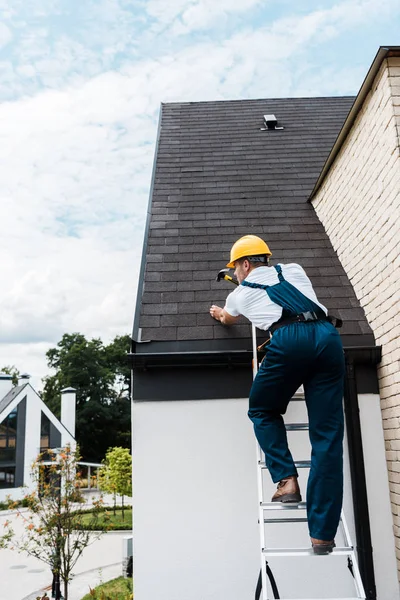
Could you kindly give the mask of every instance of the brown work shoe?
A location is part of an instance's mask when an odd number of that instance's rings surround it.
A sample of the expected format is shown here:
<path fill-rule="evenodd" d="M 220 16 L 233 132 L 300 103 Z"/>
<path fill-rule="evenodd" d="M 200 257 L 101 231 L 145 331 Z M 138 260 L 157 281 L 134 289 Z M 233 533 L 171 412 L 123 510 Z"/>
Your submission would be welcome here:
<path fill-rule="evenodd" d="M 316 539 L 314 538 L 310 538 L 311 540 L 313 550 L 315 555 L 324 555 L 328 554 L 332 552 L 334 547 L 335 547 L 335 541 L 333 540 L 328 541 Z"/>
<path fill-rule="evenodd" d="M 296 476 L 291 476 L 282 480 L 278 483 L 277 490 L 273 496 L 271 502 L 293 503 L 298 503 L 302 500 L 298 483 Z"/>

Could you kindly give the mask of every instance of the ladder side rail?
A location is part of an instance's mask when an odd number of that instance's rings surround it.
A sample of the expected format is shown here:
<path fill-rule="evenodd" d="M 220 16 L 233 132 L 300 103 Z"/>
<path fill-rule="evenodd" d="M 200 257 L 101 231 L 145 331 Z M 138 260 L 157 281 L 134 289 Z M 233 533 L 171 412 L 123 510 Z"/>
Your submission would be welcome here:
<path fill-rule="evenodd" d="M 259 504 L 259 531 L 261 555 L 261 568 L 262 590 L 262 594 L 263 600 L 268 600 L 267 585 L 267 581 L 266 562 L 262 552 L 266 545 L 265 540 L 264 515 L 262 507 L 263 499 L 263 485 L 262 472 L 260 465 L 262 458 L 262 451 L 258 443 L 256 444 L 257 466 L 257 480 Z M 257 339 L 256 328 L 252 323 L 251 327 L 252 331 L 253 368 L 253 381 L 256 376 L 258 371 L 258 362 Z"/>
<path fill-rule="evenodd" d="M 351 557 L 353 565 L 353 571 L 355 583 L 358 595 L 362 598 L 366 598 L 364 586 L 362 581 L 357 558 L 352 541 L 350 533 L 344 513 L 343 509 L 341 512 L 341 523 L 344 535 L 345 545 L 353 548 L 353 551 Z"/>
<path fill-rule="evenodd" d="M 258 491 L 259 507 L 258 511 L 259 529 L 259 534 L 261 554 L 261 568 L 262 590 L 263 600 L 268 600 L 267 591 L 267 577 L 265 560 L 262 554 L 262 550 L 265 548 L 266 544 L 265 538 L 264 517 L 264 512 L 262 507 L 263 501 L 263 488 L 262 471 L 260 467 L 258 467 L 257 472 L 257 483 Z M 260 448 L 257 443 L 257 459 L 259 463 Z"/>
<path fill-rule="evenodd" d="M 346 519 L 345 518 L 344 512 L 342 509 L 341 514 L 341 523 L 343 531 L 344 537 L 345 545 L 348 546 L 354 547 L 351 538 Z"/>
<path fill-rule="evenodd" d="M 366 598 L 365 591 L 363 583 L 358 565 L 358 561 L 355 552 L 353 551 L 350 557 L 352 561 L 353 574 L 356 590 L 359 597 L 359 598 L 364 599 Z"/>

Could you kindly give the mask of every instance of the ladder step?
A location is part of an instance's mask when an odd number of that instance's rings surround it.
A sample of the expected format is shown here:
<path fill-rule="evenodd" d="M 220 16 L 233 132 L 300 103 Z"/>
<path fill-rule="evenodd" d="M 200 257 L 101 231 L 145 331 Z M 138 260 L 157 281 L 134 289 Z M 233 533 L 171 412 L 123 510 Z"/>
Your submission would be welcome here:
<path fill-rule="evenodd" d="M 306 548 L 284 548 L 262 549 L 262 556 L 277 556 L 275 557 L 284 556 L 321 556 L 314 554 L 312 547 Z M 333 549 L 331 555 L 354 555 L 354 547 L 338 547 Z"/>
<path fill-rule="evenodd" d="M 304 398 L 304 388 L 302 384 L 295 393 L 293 397 L 294 398 Z"/>
<path fill-rule="evenodd" d="M 290 517 L 286 518 L 278 518 L 264 519 L 264 523 L 295 523 L 306 522 L 309 520 L 305 517 Z"/>
<path fill-rule="evenodd" d="M 299 461 L 295 461 L 295 464 L 296 468 L 310 468 L 311 466 L 311 461 L 307 460 L 303 460 Z M 259 461 L 259 465 L 261 469 L 266 470 L 264 469 L 268 469 L 265 463 L 265 461 Z"/>
<path fill-rule="evenodd" d="M 287 431 L 304 431 L 309 430 L 309 424 L 307 423 L 291 423 L 285 425 Z"/>
<path fill-rule="evenodd" d="M 271 502 L 264 502 L 260 504 L 260 508 L 264 510 L 306 510 L 306 502 L 294 503 Z"/>
<path fill-rule="evenodd" d="M 295 461 L 295 464 L 296 468 L 310 468 L 311 466 L 311 461 L 309 460 L 302 460 L 298 461 Z"/>

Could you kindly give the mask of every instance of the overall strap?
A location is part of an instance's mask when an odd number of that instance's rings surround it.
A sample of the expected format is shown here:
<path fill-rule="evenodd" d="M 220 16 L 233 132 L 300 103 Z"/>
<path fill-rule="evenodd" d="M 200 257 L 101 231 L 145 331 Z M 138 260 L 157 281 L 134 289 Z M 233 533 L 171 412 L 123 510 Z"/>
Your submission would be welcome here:
<path fill-rule="evenodd" d="M 285 281 L 285 280 L 282 273 L 282 269 L 280 265 L 273 266 L 277 272 L 279 280 L 279 282 L 281 282 Z"/>
<path fill-rule="evenodd" d="M 245 281 L 247 280 L 243 280 L 240 285 L 241 285 L 245 287 L 249 287 L 255 289 L 262 289 L 266 291 L 271 286 Z"/>
<path fill-rule="evenodd" d="M 275 269 L 279 279 L 279 283 L 272 285 L 264 285 L 243 280 L 240 285 L 252 288 L 264 290 L 272 301 L 283 309 L 281 319 L 286 319 L 300 315 L 304 313 L 310 313 L 315 314 L 317 319 L 326 319 L 325 311 L 318 305 L 285 279 L 282 273 L 282 267 L 276 264 Z"/>
<path fill-rule="evenodd" d="M 256 289 L 262 289 L 266 291 L 268 291 L 266 290 L 272 286 L 259 284 L 257 283 L 249 282 L 245 280 L 243 281 L 242 281 L 240 285 L 242 285 L 246 287 L 250 287 Z M 281 266 L 279 265 L 274 266 L 274 267 L 277 273 L 279 280 L 279 282 L 284 282 L 285 280 L 283 276 Z"/>
<path fill-rule="evenodd" d="M 338 328 L 342 326 L 342 321 L 340 319 L 326 315 L 322 308 L 309 298 L 283 277 L 281 265 L 276 265 L 275 268 L 280 282 L 270 286 L 243 280 L 240 285 L 251 288 L 264 290 L 272 301 L 282 308 L 282 315 L 280 319 L 269 328 L 270 333 L 281 326 L 294 322 L 328 321 Z"/>

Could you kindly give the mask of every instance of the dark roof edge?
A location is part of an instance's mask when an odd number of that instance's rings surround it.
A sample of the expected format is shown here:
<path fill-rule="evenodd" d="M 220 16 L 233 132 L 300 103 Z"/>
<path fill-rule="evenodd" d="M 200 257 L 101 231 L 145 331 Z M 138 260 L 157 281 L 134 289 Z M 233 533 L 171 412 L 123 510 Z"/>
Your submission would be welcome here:
<path fill-rule="evenodd" d="M 155 176 L 157 165 L 157 158 L 160 138 L 162 117 L 162 112 L 163 104 L 161 103 L 160 108 L 158 125 L 155 148 L 151 181 L 148 204 L 146 222 L 143 242 L 143 246 L 137 292 L 135 312 L 133 322 L 132 339 L 137 342 L 140 338 L 139 333 L 139 325 L 141 304 L 144 288 L 144 279 L 146 264 L 146 252 L 151 220 L 151 213 L 153 192 L 155 181 Z"/>
<path fill-rule="evenodd" d="M 394 56 L 400 56 L 400 46 L 381 46 L 378 51 L 364 80 L 354 102 L 334 144 L 308 200 L 310 202 L 313 198 L 322 184 L 332 164 L 335 160 L 365 100 L 372 86 L 376 76 L 383 62 L 387 57 Z"/>
<path fill-rule="evenodd" d="M 347 360 L 353 361 L 353 364 L 361 364 L 376 365 L 380 363 L 382 358 L 382 346 L 369 346 L 359 347 L 353 346 L 351 347 L 345 347 L 345 353 Z"/>
<path fill-rule="evenodd" d="M 169 106 L 176 106 L 183 105 L 187 106 L 191 105 L 208 104 L 246 103 L 249 102 L 269 102 L 301 100 L 316 100 L 325 99 L 329 100 L 333 98 L 354 98 L 354 93 L 334 96 L 330 95 L 320 96 L 290 96 L 266 98 L 266 96 L 254 98 L 247 98 L 210 100 L 186 101 L 175 101 L 163 102 L 162 105 Z"/>
<path fill-rule="evenodd" d="M 152 353 L 128 354 L 128 359 L 133 369 L 137 368 L 141 369 L 173 367 L 175 368 L 190 367 L 218 367 L 251 366 L 253 354 L 251 350 L 236 350 L 232 351 L 216 351 L 188 352 Z M 382 351 L 381 346 L 350 346 L 345 348 L 346 358 L 355 364 L 363 364 L 376 365 L 381 361 Z"/>
<path fill-rule="evenodd" d="M 158 367 L 198 367 L 211 366 L 215 367 L 228 366 L 246 366 L 251 365 L 252 355 L 252 351 L 248 350 L 235 350 L 231 351 L 212 351 L 153 353 L 128 354 L 128 360 L 132 368 L 140 368 L 144 369 Z"/>
<path fill-rule="evenodd" d="M 230 337 L 210 340 L 179 340 L 148 341 L 136 342 L 132 340 L 131 349 L 131 354 L 158 354 L 202 352 L 228 352 L 235 351 L 252 350 L 252 339 L 243 337 L 239 338 Z M 370 334 L 341 334 L 342 343 L 344 348 L 359 347 L 366 347 L 375 346 L 375 340 L 374 336 L 371 332 Z M 258 337 L 256 342 L 259 344 L 265 341 L 268 335 L 257 330 Z"/>

